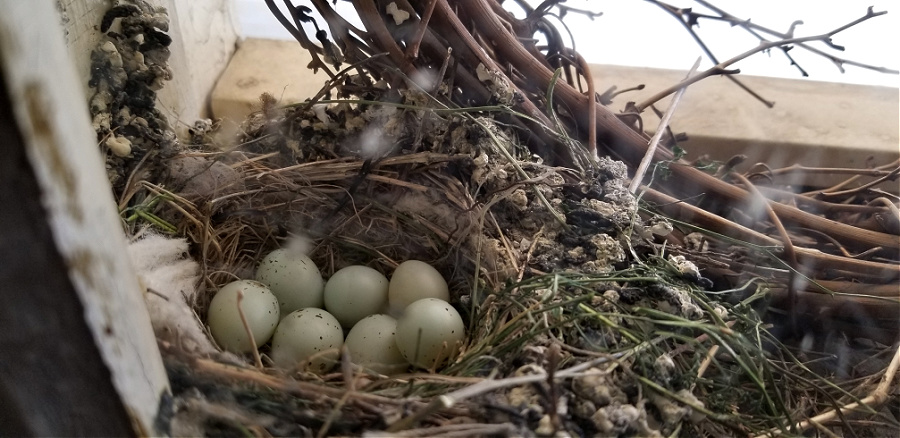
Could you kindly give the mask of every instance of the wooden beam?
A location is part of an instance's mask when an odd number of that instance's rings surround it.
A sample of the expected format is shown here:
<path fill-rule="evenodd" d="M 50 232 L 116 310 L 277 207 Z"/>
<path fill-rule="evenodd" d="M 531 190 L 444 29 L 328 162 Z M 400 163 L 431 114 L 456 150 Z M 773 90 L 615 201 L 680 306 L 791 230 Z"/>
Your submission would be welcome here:
<path fill-rule="evenodd" d="M 137 278 L 128 259 L 124 235 L 89 118 L 83 90 L 64 42 L 55 0 L 34 0 L 26 2 L 5 2 L 0 19 L 0 74 L 2 81 L 0 143 L 0 303 L 0 435 L 31 434 L 61 436 L 85 435 L 164 434 L 157 414 L 170 400 L 168 383 Z"/>
<path fill-rule="evenodd" d="M 11 112 L 12 105 L 4 81 L 0 78 L 0 183 L 0 252 L 2 259 L 0 266 L 0 358 L 0 399 L 3 407 L 0 411 L 0 434 L 10 436 L 86 436 L 97 435 L 116 436 L 133 434 L 127 414 L 112 383 L 110 373 L 103 362 L 93 336 L 84 319 L 84 308 L 69 277 L 66 262 L 57 249 L 49 224 L 49 215 L 41 203 L 42 192 L 25 151 L 26 146 Z"/>

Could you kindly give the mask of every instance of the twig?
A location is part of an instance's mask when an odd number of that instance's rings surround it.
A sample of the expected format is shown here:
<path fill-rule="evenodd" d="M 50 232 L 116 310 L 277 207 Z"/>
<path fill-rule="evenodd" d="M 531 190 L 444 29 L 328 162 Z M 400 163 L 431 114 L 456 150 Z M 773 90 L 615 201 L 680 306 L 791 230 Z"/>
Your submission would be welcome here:
<path fill-rule="evenodd" d="M 848 28 L 867 20 L 885 13 L 886 12 L 874 12 L 870 7 L 866 15 L 851 22 L 845 25 L 823 34 L 813 36 L 790 38 L 784 39 L 777 41 L 763 41 L 757 46 L 716 65 L 709 69 L 692 78 L 687 79 L 681 83 L 667 88 L 635 106 L 641 111 L 666 96 L 675 92 L 686 84 L 692 83 L 713 75 L 722 74 L 727 71 L 726 68 L 754 54 L 776 47 L 792 44 L 814 41 L 821 41 L 825 42 L 829 41 L 832 36 Z"/>
<path fill-rule="evenodd" d="M 665 133 L 672 116 L 688 85 L 686 85 L 677 91 L 671 102 L 669 107 L 661 119 L 654 136 L 650 140 L 648 148 L 644 157 L 640 163 L 630 184 L 629 189 L 630 193 L 635 193 L 642 181 L 645 173 L 653 159 L 655 155 L 656 149 L 662 137 Z M 686 76 L 689 77 L 696 72 L 702 58 L 698 57 L 693 66 Z"/>
<path fill-rule="evenodd" d="M 802 194 L 766 186 L 757 186 L 758 190 L 769 195 L 772 199 L 786 198 L 795 203 L 798 207 L 824 213 L 836 213 L 840 212 L 868 214 L 887 211 L 885 209 L 870 205 L 848 204 L 839 203 L 819 200 L 809 195 Z M 812 192 L 814 194 L 819 192 Z"/>
<path fill-rule="evenodd" d="M 886 173 L 878 175 L 860 174 L 852 176 L 849 178 L 823 190 L 817 190 L 801 193 L 806 196 L 811 196 L 821 192 L 826 192 L 837 191 L 860 179 L 863 176 L 880 176 L 886 174 Z M 900 160 L 896 160 L 889 164 L 875 167 L 872 171 L 885 171 L 889 172 L 894 170 L 900 164 Z"/>
<path fill-rule="evenodd" d="M 418 26 L 410 44 L 407 50 L 407 56 L 413 59 L 418 58 L 419 54 L 419 48 L 426 31 L 428 29 L 428 25 L 431 18 L 436 4 L 440 0 L 427 0 L 424 13 L 422 15 L 417 25 Z M 437 79 L 440 80 L 442 75 Z"/>
<path fill-rule="evenodd" d="M 825 197 L 830 197 L 843 196 L 858 193 L 886 181 L 896 179 L 899 174 L 900 176 L 900 166 L 888 174 L 856 188 L 833 192 L 819 192 L 818 194 Z"/>
<path fill-rule="evenodd" d="M 882 73 L 891 74 L 900 74 L 900 71 L 882 67 L 878 67 L 838 57 L 827 53 L 803 43 L 797 43 L 795 45 L 817 55 L 827 58 L 835 64 L 841 73 L 844 73 L 843 65 L 846 64 Z M 726 21 L 733 25 L 736 25 L 748 30 L 755 29 L 769 34 L 778 38 L 785 39 L 788 35 L 767 28 L 747 20 L 739 19 L 704 0 L 695 0 L 696 2 L 721 15 L 721 19 Z M 706 17 L 704 18 L 719 19 L 719 17 Z M 887 12 L 880 12 L 876 15 L 882 15 Z"/>
<path fill-rule="evenodd" d="M 791 328 L 794 334 L 798 334 L 797 320 L 795 311 L 796 297 L 796 275 L 801 272 L 797 259 L 796 251 L 791 239 L 778 216 L 772 208 L 771 201 L 764 196 L 747 178 L 735 172 L 730 173 L 736 178 L 755 196 L 762 202 L 770 219 L 775 226 L 780 236 L 784 247 L 784 251 L 788 264 L 792 268 L 789 272 L 788 285 L 787 283 L 789 299 L 788 309 L 791 321 Z"/>
<path fill-rule="evenodd" d="M 241 305 L 244 297 L 243 291 L 238 289 L 236 304 L 240 319 L 243 327 L 250 341 L 255 365 L 258 369 L 262 369 L 263 367 L 255 339 Z"/>
<path fill-rule="evenodd" d="M 714 75 L 730 75 L 739 73 L 739 70 L 727 70 L 723 68 L 719 64 L 695 76 L 687 78 L 681 82 L 665 89 L 644 100 L 643 102 L 635 105 L 636 111 L 640 113 L 657 102 L 676 91 Z"/>
<path fill-rule="evenodd" d="M 690 21 L 683 19 L 681 14 L 682 10 L 658 1 L 650 1 L 658 6 L 677 19 L 692 37 L 701 49 L 709 58 L 714 64 L 720 64 L 717 58 L 693 29 Z M 724 72 L 722 73 L 736 85 L 765 105 L 770 108 L 774 106 L 774 102 L 768 101 L 731 74 L 739 71 Z"/>
<path fill-rule="evenodd" d="M 825 423 L 833 420 L 841 414 L 857 411 L 867 411 L 874 414 L 874 409 L 880 406 L 887 400 L 890 395 L 889 391 L 900 366 L 900 346 L 898 346 L 893 358 L 885 372 L 880 383 L 872 393 L 858 402 L 851 403 L 839 409 L 833 409 L 796 424 L 793 430 L 804 431 L 812 427 L 814 422 L 819 423 Z M 764 434 L 758 435 L 757 438 L 767 437 L 785 432 L 785 430 L 774 429 Z"/>

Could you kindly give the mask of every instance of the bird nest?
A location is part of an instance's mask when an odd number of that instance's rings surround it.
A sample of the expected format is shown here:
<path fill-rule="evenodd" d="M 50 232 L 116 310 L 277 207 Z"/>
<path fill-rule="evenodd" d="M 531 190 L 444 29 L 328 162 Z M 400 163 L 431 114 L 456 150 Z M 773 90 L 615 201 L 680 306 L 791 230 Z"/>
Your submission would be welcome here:
<path fill-rule="evenodd" d="M 218 134 L 210 121 L 193 126 L 190 141 L 178 142 L 155 109 L 108 91 L 137 80 L 152 92 L 146 71 L 110 56 L 108 44 L 97 52 L 98 93 L 92 106 L 99 138 L 109 147 L 107 165 L 127 232 L 139 244 L 153 233 L 178 241 L 166 268 L 196 260 L 179 274 L 191 287 L 172 291 L 148 284 L 151 313 L 170 304 L 187 306 L 153 319 L 174 393 L 159 422 L 172 434 L 436 436 L 528 435 L 750 435 L 854 423 L 851 410 L 876 432 L 898 426 L 896 414 L 878 408 L 886 399 L 898 362 L 890 344 L 896 334 L 896 258 L 889 247 L 874 247 L 858 257 L 832 255 L 889 230 L 845 234 L 847 225 L 827 228 L 841 235 L 828 243 L 786 240 L 779 216 L 818 227 L 826 219 L 771 200 L 772 228 L 761 233 L 678 199 L 691 187 L 629 190 L 635 151 L 626 148 L 643 135 L 615 117 L 579 131 L 578 115 L 558 111 L 584 104 L 575 89 L 552 74 L 540 92 L 516 85 L 523 78 L 472 65 L 464 52 L 454 65 L 460 81 L 461 97 L 441 77 L 449 69 L 443 57 L 423 55 L 439 79 L 426 88 L 406 79 L 386 55 L 370 56 L 339 72 L 320 94 L 301 104 L 282 108 L 271 96 L 262 96 L 259 110 L 244 122 L 238 144 Z M 452 302 L 467 324 L 466 338 L 447 366 L 389 376 L 355 370 L 345 354 L 337 371 L 324 375 L 274 368 L 263 345 L 259 361 L 218 351 L 202 327 L 208 302 L 218 288 L 234 279 L 249 278 L 266 252 L 285 245 L 310 255 L 326 278 L 344 266 L 362 263 L 388 275 L 402 260 L 417 259 L 431 263 L 449 282 Z M 724 163 L 716 168 L 731 178 L 718 178 L 683 163 L 666 150 L 651 170 L 655 181 L 687 177 L 722 200 L 760 194 L 757 177 L 737 174 Z M 823 311 L 843 327 L 807 346 L 790 336 L 806 315 Z M 836 304 L 819 302 L 827 290 L 867 314 L 867 320 L 848 318 Z M 115 12 L 130 19 L 131 32 L 159 28 L 136 8 Z M 871 202 L 846 221 L 864 221 L 891 210 Z M 131 35 L 112 33 L 109 42 L 127 59 Z M 423 52 L 442 48 L 422 30 Z M 487 53 L 510 64 L 517 63 L 497 47 Z M 413 10 L 418 20 L 447 10 Z M 829 268 L 818 273 L 802 267 L 812 261 Z M 162 64 L 164 44 L 148 47 Z M 532 99 L 543 102 L 548 111 L 539 114 Z M 879 198 L 861 188 L 859 200 Z M 365 44 L 383 44 L 372 31 Z M 554 91 L 568 102 L 555 108 Z M 626 162 L 606 157 L 603 146 Z M 425 2 L 438 9 L 445 1 Z M 344 54 L 355 53 L 345 40 Z"/>

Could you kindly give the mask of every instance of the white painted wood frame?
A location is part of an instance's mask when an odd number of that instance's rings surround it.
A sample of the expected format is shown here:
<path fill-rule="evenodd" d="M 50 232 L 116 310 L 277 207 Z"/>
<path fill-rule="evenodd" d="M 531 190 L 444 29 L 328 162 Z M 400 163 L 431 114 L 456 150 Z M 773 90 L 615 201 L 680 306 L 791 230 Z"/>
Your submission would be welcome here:
<path fill-rule="evenodd" d="M 92 131 L 82 84 L 66 46 L 58 14 L 55 0 L 2 0 L 0 19 L 0 65 L 25 153 L 40 192 L 40 201 L 57 251 L 67 268 L 68 282 L 72 285 L 83 310 L 82 316 L 94 338 L 100 356 L 107 367 L 112 382 L 137 434 L 159 434 L 154 425 L 161 402 L 169 393 L 168 382 L 144 301 L 141 287 L 126 253 L 126 242 L 95 135 Z M 33 291 L 2 289 L 2 294 L 26 294 Z M 2 358 L 6 366 L 14 366 L 15 356 L 11 354 Z M 73 364 L 57 363 L 49 366 L 62 368 Z M 2 205 L 3 209 L 22 208 L 15 205 Z M 48 384 L 67 385 L 62 379 Z M 18 255 L 3 253 L 4 258 Z M 35 338 L 34 343 L 46 342 Z M 13 353 L 28 354 L 27 350 Z M 45 400 L 49 404 L 60 401 Z"/>

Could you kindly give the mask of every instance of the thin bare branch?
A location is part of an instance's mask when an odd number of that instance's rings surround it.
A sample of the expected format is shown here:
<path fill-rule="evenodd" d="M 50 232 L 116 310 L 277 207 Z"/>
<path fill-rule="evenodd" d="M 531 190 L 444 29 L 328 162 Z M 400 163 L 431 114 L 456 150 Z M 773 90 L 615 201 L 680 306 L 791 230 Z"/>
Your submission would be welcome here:
<path fill-rule="evenodd" d="M 777 41 L 763 41 L 757 46 L 716 65 L 693 78 L 686 79 L 683 83 L 692 83 L 710 76 L 721 74 L 726 71 L 726 68 L 748 57 L 760 52 L 776 47 L 787 45 L 813 41 L 829 41 L 832 36 L 852 26 L 860 23 L 872 18 L 883 14 L 883 12 L 875 13 L 870 8 L 866 15 L 857 19 L 846 25 L 841 26 L 829 32 L 818 35 L 803 37 L 789 38 Z M 656 94 L 638 105 L 637 106 L 641 111 L 662 98 L 671 94 L 680 88 L 683 84 L 676 84 Z"/>
<path fill-rule="evenodd" d="M 646 154 L 640 163 L 629 187 L 630 193 L 635 193 L 638 187 L 640 186 L 646 172 L 655 155 L 656 149 L 663 135 L 666 133 L 669 122 L 676 108 L 687 88 L 687 85 L 678 90 L 672 100 L 669 107 L 661 119 L 655 134 L 650 140 Z M 695 73 L 702 59 L 698 58 L 686 76 L 688 77 Z"/>
<path fill-rule="evenodd" d="M 696 2 L 713 11 L 722 16 L 720 17 L 707 16 L 703 18 L 718 19 L 726 21 L 735 26 L 741 27 L 759 38 L 759 35 L 752 32 L 754 29 L 768 34 L 780 39 L 786 39 L 791 36 L 778 32 L 747 20 L 740 19 L 728 13 L 705 0 L 695 0 Z M 801 42 L 796 44 L 796 46 L 815 54 L 826 58 L 836 65 L 840 72 L 844 73 L 843 65 L 850 65 L 861 68 L 887 74 L 900 74 L 898 70 L 875 66 L 854 61 L 836 56 L 822 51 L 805 43 Z M 878 12 L 875 16 L 886 14 L 888 12 Z"/>
<path fill-rule="evenodd" d="M 661 2 L 653 0 L 649 0 L 677 19 L 692 37 L 701 49 L 714 64 L 720 64 L 717 58 L 712 52 L 705 43 L 694 30 L 692 23 L 684 18 L 683 10 Z M 730 73 L 721 72 L 720 74 L 724 74 L 729 80 L 752 96 L 760 102 L 770 108 L 774 106 L 774 102 L 769 101 L 763 97 Z M 732 73 L 739 73 L 738 69 Z"/>

